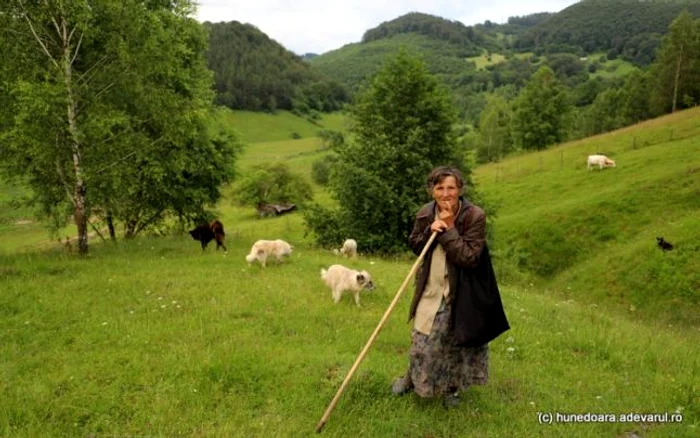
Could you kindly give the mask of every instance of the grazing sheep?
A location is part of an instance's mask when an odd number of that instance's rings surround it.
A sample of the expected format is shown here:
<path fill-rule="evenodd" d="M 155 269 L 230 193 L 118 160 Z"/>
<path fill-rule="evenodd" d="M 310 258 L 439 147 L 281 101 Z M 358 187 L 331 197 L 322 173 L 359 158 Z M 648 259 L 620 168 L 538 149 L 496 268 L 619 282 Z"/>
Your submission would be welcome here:
<path fill-rule="evenodd" d="M 360 299 L 359 295 L 360 291 L 364 289 L 370 291 L 375 288 L 370 275 L 367 271 L 361 271 L 353 270 L 341 265 L 332 265 L 327 269 L 321 269 L 321 278 L 332 291 L 332 298 L 335 304 L 339 302 L 344 291 L 353 292 L 356 305 L 360 307 Z"/>
<path fill-rule="evenodd" d="M 278 239 L 273 241 L 269 240 L 258 240 L 252 247 L 250 253 L 246 256 L 246 260 L 250 266 L 256 259 L 261 263 L 264 268 L 266 265 L 266 261 L 268 257 L 273 256 L 276 258 L 277 262 L 282 262 L 283 256 L 287 256 L 291 255 L 293 249 L 291 245 L 283 240 Z"/>
<path fill-rule="evenodd" d="M 340 254 L 344 255 L 346 257 L 350 257 L 355 258 L 357 255 L 357 242 L 353 239 L 347 239 L 340 250 Z"/>
<path fill-rule="evenodd" d="M 663 237 L 658 237 L 656 238 L 658 246 L 665 251 L 669 251 L 673 249 L 674 248 L 672 244 L 671 243 L 666 241 Z"/>
<path fill-rule="evenodd" d="M 604 155 L 589 155 L 587 162 L 587 167 L 589 171 L 594 166 L 598 166 L 600 170 L 606 167 L 616 167 L 615 161 L 611 159 Z"/>

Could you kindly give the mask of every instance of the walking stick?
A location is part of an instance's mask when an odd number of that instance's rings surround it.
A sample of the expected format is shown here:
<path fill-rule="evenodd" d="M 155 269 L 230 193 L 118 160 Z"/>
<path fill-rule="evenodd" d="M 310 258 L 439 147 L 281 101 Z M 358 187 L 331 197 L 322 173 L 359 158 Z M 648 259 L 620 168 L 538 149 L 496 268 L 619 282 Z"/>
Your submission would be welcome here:
<path fill-rule="evenodd" d="M 434 231 L 425 245 L 422 251 L 415 262 L 391 303 L 361 352 L 355 361 L 336 394 L 329 405 L 320 421 L 316 427 L 316 432 L 320 433 L 325 425 L 344 390 L 347 385 L 367 353 L 370 347 L 377 337 L 379 332 L 393 310 L 405 288 L 414 274 L 429 248 L 437 235 L 437 231 Z"/>

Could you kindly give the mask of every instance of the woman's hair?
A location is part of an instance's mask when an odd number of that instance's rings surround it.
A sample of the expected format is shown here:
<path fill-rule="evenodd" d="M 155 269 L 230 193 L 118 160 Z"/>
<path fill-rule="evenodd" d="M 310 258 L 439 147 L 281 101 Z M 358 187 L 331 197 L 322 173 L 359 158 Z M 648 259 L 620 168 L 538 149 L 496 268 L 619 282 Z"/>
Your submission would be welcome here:
<path fill-rule="evenodd" d="M 438 166 L 431 171 L 427 178 L 427 189 L 430 191 L 438 184 L 446 178 L 450 176 L 454 177 L 456 182 L 459 189 L 462 189 L 464 184 L 463 178 L 460 170 L 455 167 L 449 166 Z"/>

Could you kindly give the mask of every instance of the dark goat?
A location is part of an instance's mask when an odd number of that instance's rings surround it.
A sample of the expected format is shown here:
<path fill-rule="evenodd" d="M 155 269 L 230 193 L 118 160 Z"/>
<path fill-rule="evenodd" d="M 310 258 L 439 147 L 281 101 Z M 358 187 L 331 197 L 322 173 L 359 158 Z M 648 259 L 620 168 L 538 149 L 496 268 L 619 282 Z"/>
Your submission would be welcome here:
<path fill-rule="evenodd" d="M 668 242 L 662 237 L 657 237 L 656 239 L 659 247 L 663 250 L 665 251 L 669 251 L 673 249 L 673 245 L 669 242 Z"/>
<path fill-rule="evenodd" d="M 223 225 L 219 220 L 215 220 L 208 224 L 203 224 L 190 231 L 189 232 L 193 239 L 201 242 L 202 251 L 204 251 L 211 240 L 215 240 L 217 244 L 216 250 L 222 247 L 224 251 L 228 251 L 224 243 L 225 239 L 225 234 Z"/>

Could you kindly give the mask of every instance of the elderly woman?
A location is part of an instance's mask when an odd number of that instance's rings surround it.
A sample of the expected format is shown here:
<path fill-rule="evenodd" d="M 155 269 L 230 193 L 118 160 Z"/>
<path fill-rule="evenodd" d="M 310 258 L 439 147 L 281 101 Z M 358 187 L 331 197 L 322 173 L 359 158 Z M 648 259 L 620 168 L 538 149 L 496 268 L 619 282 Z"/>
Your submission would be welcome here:
<path fill-rule="evenodd" d="M 442 166 L 434 169 L 427 178 L 427 187 L 434 200 L 421 208 L 417 213 L 413 229 L 409 237 L 409 245 L 416 254 L 420 254 L 432 234 L 437 231 L 437 237 L 427 252 L 416 277 L 416 288 L 410 309 L 409 320 L 413 319 L 412 344 L 409 353 L 409 368 L 407 374 L 394 382 L 392 390 L 397 396 L 413 391 L 420 396 L 428 398 L 442 396 L 446 407 L 456 406 L 459 402 L 459 391 L 465 391 L 471 384 L 485 384 L 488 378 L 489 342 L 509 328 L 500 297 L 486 243 L 486 220 L 484 211 L 461 196 L 464 183 L 460 170 L 452 167 Z"/>

